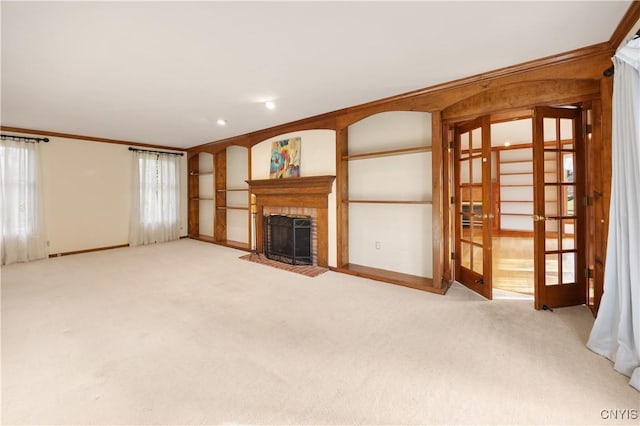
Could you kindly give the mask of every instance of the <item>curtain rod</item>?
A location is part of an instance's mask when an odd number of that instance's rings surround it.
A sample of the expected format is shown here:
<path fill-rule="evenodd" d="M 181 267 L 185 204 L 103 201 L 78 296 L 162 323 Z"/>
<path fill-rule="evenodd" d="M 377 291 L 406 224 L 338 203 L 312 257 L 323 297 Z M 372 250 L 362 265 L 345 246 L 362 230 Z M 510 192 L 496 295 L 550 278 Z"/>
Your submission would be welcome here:
<path fill-rule="evenodd" d="M 3 134 L 0 135 L 0 136 L 2 140 L 9 139 L 16 141 L 29 142 L 37 143 L 41 142 L 45 142 L 45 143 L 49 142 L 49 139 L 47 138 L 28 137 L 22 136 Z"/>
<path fill-rule="evenodd" d="M 614 66 L 612 65 L 603 72 L 603 76 L 608 77 L 610 77 L 614 75 L 614 70 L 615 72 Z M 640 30 L 638 30 L 632 40 L 637 39 L 639 36 L 640 38 Z"/>
<path fill-rule="evenodd" d="M 159 154 L 174 155 L 178 156 L 182 156 L 185 154 L 183 153 L 177 153 L 171 152 L 157 151 L 151 150 L 139 149 L 131 147 L 129 147 L 129 151 L 144 152 Z"/>

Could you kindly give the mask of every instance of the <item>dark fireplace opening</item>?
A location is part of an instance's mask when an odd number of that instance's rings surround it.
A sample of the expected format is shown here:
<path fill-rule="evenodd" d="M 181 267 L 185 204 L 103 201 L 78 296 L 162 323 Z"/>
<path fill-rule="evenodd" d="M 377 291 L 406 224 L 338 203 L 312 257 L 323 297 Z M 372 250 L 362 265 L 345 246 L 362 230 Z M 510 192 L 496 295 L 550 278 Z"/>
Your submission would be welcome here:
<path fill-rule="evenodd" d="M 313 265 L 312 250 L 312 240 L 311 236 L 312 224 L 312 218 L 309 216 L 287 215 L 266 215 L 263 219 L 263 231 L 264 239 L 263 244 L 265 256 L 270 259 L 294 265 Z"/>

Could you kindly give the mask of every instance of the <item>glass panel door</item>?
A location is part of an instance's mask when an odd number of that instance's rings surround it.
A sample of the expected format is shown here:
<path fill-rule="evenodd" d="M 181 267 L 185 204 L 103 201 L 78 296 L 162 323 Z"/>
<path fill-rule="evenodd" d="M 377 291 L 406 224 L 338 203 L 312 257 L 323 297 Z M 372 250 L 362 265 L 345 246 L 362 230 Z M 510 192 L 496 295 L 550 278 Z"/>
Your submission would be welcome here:
<path fill-rule="evenodd" d="M 455 139 L 456 213 L 456 279 L 473 290 L 490 299 L 492 295 L 491 274 L 491 206 L 491 153 L 488 117 L 484 117 L 456 128 Z"/>
<path fill-rule="evenodd" d="M 584 233 L 580 231 L 584 223 L 583 188 L 584 143 L 581 130 L 581 110 L 576 108 L 551 108 L 541 107 L 535 109 L 534 143 L 535 197 L 534 228 L 535 238 L 534 247 L 536 259 L 536 308 L 566 306 L 585 303 L 585 292 L 583 242 Z"/>

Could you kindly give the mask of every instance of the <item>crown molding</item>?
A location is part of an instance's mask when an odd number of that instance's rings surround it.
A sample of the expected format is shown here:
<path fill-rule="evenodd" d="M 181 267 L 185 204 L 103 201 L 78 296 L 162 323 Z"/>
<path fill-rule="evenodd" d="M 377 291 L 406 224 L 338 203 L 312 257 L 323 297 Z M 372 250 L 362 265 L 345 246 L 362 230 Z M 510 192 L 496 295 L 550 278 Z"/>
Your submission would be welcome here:
<path fill-rule="evenodd" d="M 186 152 L 187 148 L 182 148 L 167 146 L 151 144 L 120 140 L 97 137 L 49 131 L 43 130 L 38 130 L 22 128 L 6 126 L 0 126 L 0 130 L 4 131 L 28 134 L 44 135 L 46 136 L 72 139 L 95 142 L 116 144 L 159 149 Z"/>

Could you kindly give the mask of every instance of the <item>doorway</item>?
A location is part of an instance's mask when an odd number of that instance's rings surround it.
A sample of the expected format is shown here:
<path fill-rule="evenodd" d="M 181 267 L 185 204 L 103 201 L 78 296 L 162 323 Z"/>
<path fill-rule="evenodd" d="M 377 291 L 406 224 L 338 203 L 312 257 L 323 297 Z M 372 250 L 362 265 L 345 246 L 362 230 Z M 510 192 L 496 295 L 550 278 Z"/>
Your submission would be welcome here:
<path fill-rule="evenodd" d="M 585 184 L 585 138 L 582 129 L 582 109 L 575 107 L 550 108 L 546 107 L 515 113 L 487 116 L 455 126 L 453 166 L 454 176 L 455 276 L 458 281 L 489 299 L 493 299 L 493 290 L 533 296 L 535 309 L 586 303 L 586 290 L 584 275 L 579 273 L 584 267 L 586 257 L 582 237 L 585 224 L 585 209 L 582 203 Z"/>
<path fill-rule="evenodd" d="M 514 293 L 534 299 L 534 245 L 533 222 L 534 206 L 533 127 L 532 112 L 528 110 L 515 115 L 511 114 L 507 117 L 491 117 L 492 179 L 495 188 L 492 192 L 495 218 L 492 237 L 494 249 L 493 253 L 494 279 L 492 284 L 494 289 L 499 290 L 509 295 Z"/>

